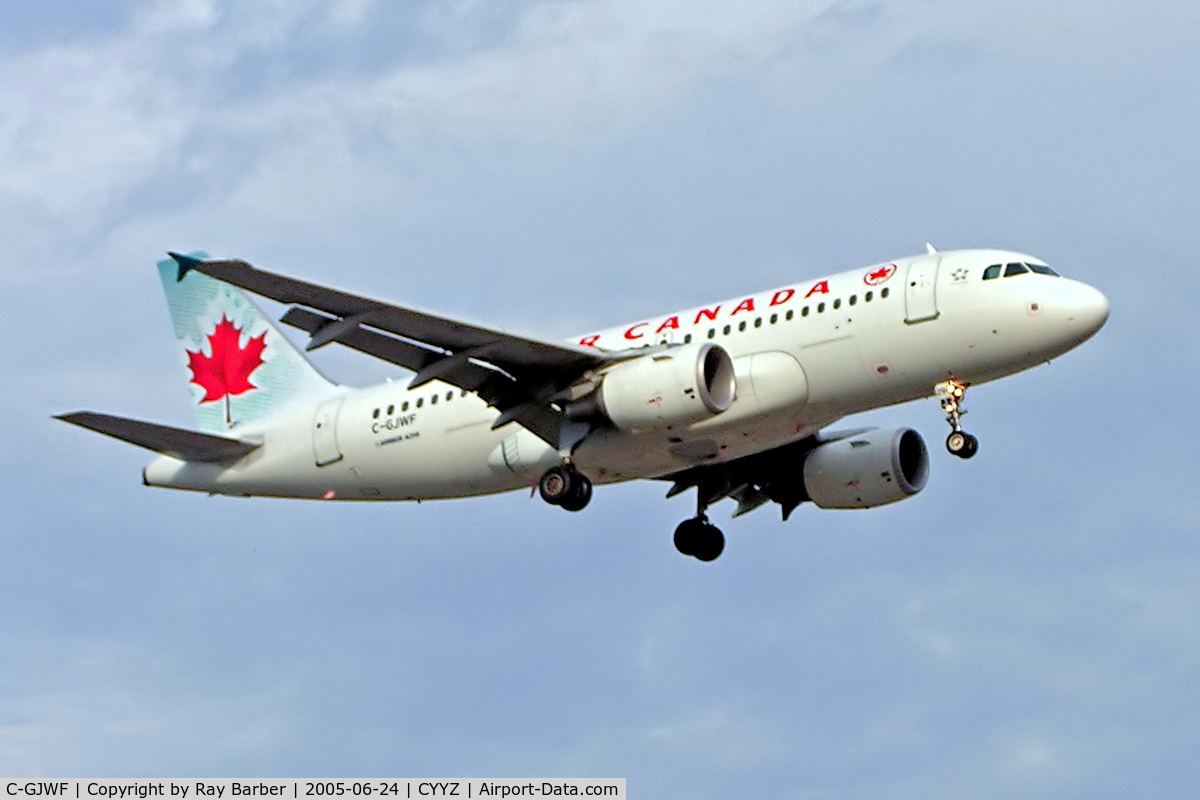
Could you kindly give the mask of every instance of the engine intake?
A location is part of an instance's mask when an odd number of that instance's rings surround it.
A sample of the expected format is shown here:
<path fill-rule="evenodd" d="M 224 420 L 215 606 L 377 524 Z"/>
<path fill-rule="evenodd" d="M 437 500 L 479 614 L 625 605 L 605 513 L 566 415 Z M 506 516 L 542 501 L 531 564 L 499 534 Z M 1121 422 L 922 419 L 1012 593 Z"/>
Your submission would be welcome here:
<path fill-rule="evenodd" d="M 733 362 L 727 351 L 716 343 L 706 343 L 670 349 L 619 364 L 607 371 L 594 395 L 569 411 L 575 417 L 579 411 L 594 407 L 618 428 L 623 430 L 668 429 L 696 422 L 726 411 L 736 399 L 736 382 Z"/>
<path fill-rule="evenodd" d="M 919 433 L 909 428 L 874 429 L 842 439 L 820 445 L 808 453 L 803 466 L 803 481 L 808 496 L 818 507 L 826 509 L 870 508 L 898 501 L 915 494 L 923 489 L 928 479 L 929 461 L 927 448 Z"/>

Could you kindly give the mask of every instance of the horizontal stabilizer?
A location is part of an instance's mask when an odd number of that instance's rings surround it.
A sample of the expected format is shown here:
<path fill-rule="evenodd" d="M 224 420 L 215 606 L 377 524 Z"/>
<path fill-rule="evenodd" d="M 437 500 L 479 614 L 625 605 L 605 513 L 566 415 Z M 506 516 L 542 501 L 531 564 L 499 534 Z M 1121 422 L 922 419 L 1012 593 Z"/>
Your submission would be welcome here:
<path fill-rule="evenodd" d="M 198 462 L 212 462 L 229 461 L 242 457 L 258 448 L 260 444 L 206 434 L 147 422 L 92 412 L 76 412 L 56 416 L 56 418 L 183 461 Z"/>

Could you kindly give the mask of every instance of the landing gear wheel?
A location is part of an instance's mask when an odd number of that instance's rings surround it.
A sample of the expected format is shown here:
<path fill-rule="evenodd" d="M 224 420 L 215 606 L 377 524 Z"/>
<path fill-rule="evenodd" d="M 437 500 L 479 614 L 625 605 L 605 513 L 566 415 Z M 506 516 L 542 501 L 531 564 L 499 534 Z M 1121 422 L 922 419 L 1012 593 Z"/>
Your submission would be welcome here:
<path fill-rule="evenodd" d="M 961 431 L 954 431 L 947 437 L 946 444 L 947 450 L 952 454 L 961 458 L 966 459 L 970 458 L 975 455 L 978 450 L 978 439 L 971 434 Z"/>
<path fill-rule="evenodd" d="M 539 480 L 538 489 L 543 500 L 549 504 L 560 506 L 570 511 L 578 511 L 583 509 L 591 499 L 593 489 L 592 482 L 585 476 L 572 467 L 559 465 L 548 469 Z"/>
<path fill-rule="evenodd" d="M 674 534 L 674 545 L 679 552 L 686 556 L 694 556 L 706 522 L 700 518 L 686 519 L 678 525 Z"/>
<path fill-rule="evenodd" d="M 573 484 L 567 495 L 560 503 L 561 507 L 572 512 L 579 512 L 589 504 L 593 491 L 593 485 L 589 478 L 577 472 L 573 474 Z"/>
<path fill-rule="evenodd" d="M 539 480 L 538 489 L 543 500 L 552 505 L 561 505 L 570 494 L 573 488 L 574 480 L 574 475 L 572 471 L 563 466 L 555 466 L 547 470 Z"/>
<path fill-rule="evenodd" d="M 711 562 L 720 556 L 724 549 L 725 543 L 724 535 L 716 526 L 706 523 L 699 538 L 699 546 L 694 554 L 697 559 L 703 562 Z"/>
<path fill-rule="evenodd" d="M 677 527 L 674 536 L 675 547 L 681 554 L 694 557 L 701 561 L 710 562 L 720 556 L 724 549 L 725 541 L 722 532 L 703 517 L 696 517 L 684 521 Z"/>

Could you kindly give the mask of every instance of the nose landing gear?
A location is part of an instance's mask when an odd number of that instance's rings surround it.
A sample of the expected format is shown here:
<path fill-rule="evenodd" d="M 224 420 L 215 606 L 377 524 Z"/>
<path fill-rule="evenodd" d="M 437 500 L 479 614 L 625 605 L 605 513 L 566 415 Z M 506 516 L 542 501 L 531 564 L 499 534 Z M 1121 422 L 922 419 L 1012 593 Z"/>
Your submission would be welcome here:
<path fill-rule="evenodd" d="M 975 455 L 978 450 L 979 443 L 976 437 L 962 430 L 961 417 L 967 413 L 963 405 L 967 385 L 954 380 L 948 380 L 934 386 L 935 395 L 940 399 L 941 406 L 946 415 L 946 420 L 952 429 L 946 440 L 946 448 L 951 454 L 967 460 Z"/>
<path fill-rule="evenodd" d="M 580 511 L 589 504 L 593 491 L 593 483 L 570 463 L 549 468 L 539 480 L 538 489 L 543 500 L 549 504 L 559 506 L 571 512 Z"/>

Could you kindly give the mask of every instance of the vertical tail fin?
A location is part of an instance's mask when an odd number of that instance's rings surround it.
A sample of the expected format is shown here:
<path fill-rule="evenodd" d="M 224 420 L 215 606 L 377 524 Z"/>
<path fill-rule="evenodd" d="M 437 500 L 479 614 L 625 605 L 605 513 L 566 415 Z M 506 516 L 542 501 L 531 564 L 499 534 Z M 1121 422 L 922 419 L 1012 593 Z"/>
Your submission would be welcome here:
<path fill-rule="evenodd" d="M 181 357 L 190 382 L 191 395 L 199 430 L 209 433 L 221 433 L 272 415 L 301 398 L 331 394 L 335 385 L 326 380 L 240 289 L 192 270 L 180 279 L 178 265 L 173 259 L 157 262 Z"/>

